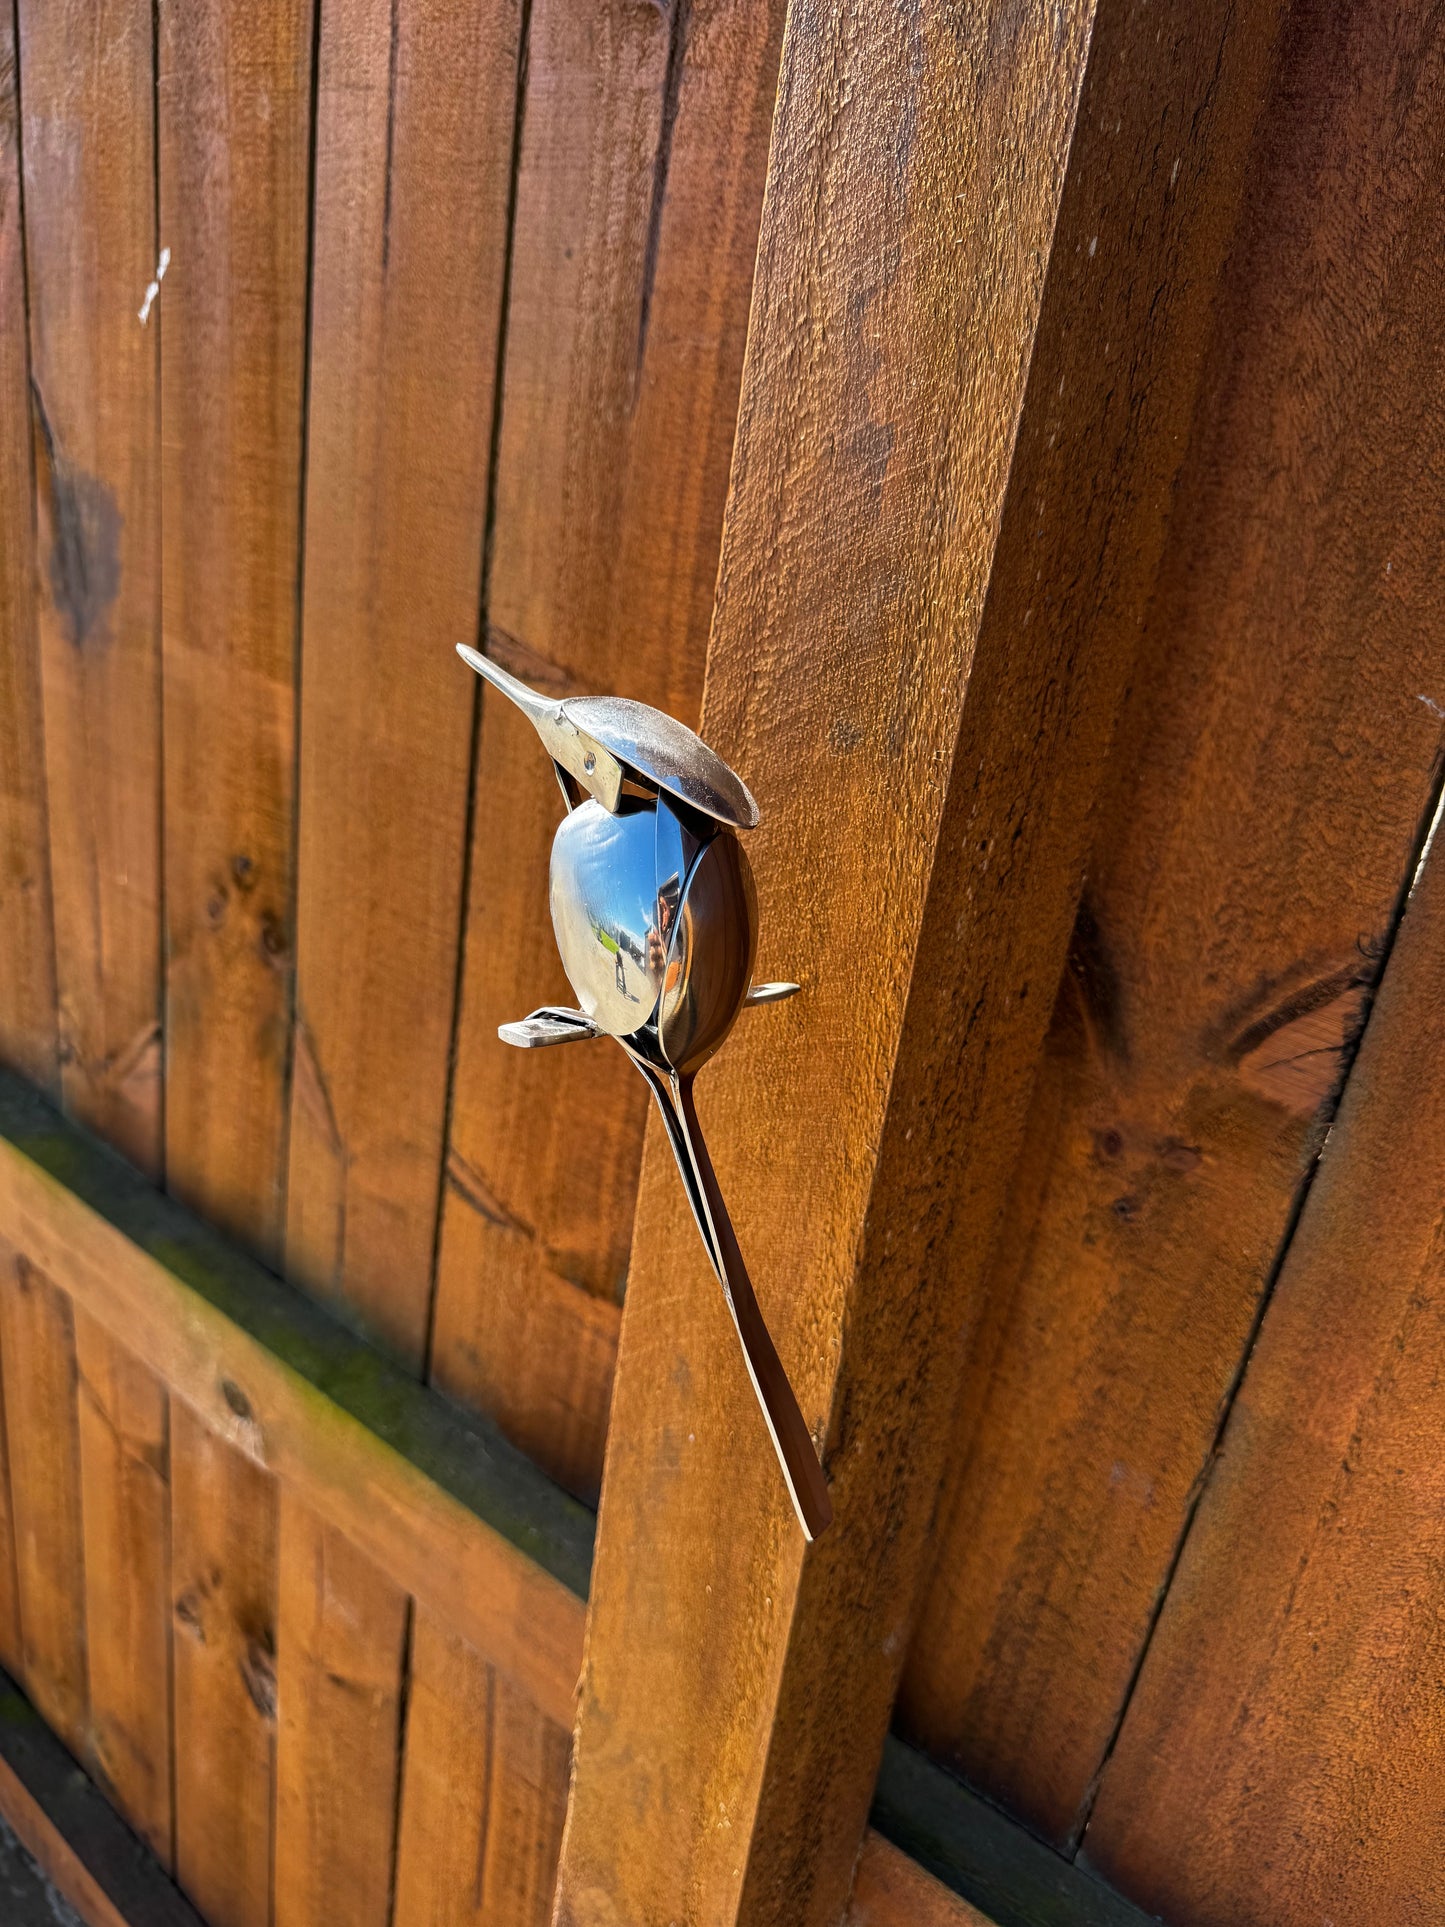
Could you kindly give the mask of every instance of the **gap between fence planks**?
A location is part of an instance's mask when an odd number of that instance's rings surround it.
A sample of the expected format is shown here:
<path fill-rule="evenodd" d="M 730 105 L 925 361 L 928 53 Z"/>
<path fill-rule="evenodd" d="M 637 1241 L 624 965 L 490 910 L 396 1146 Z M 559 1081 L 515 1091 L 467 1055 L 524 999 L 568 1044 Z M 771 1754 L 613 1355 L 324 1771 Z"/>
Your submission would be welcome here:
<path fill-rule="evenodd" d="M 237 10 L 221 0 L 158 0 L 157 84 L 160 233 L 176 260 L 156 304 L 161 327 L 163 664 L 165 697 L 166 1167 L 169 1188 L 268 1261 L 276 1260 L 282 1235 L 284 1094 L 289 1061 L 293 946 L 293 754 L 313 7 L 310 0 L 262 0 Z"/>
<path fill-rule="evenodd" d="M 283 1239 L 286 1092 L 291 1058 L 294 939 L 295 698 L 313 57 L 314 0 L 259 0 L 238 9 L 223 0 L 158 0 L 155 98 L 160 238 L 174 260 L 152 312 L 161 334 L 162 649 L 164 686 L 165 1115 L 168 1187 L 273 1264 Z M 177 1873 L 219 1927 L 270 1927 L 274 1732 L 239 1667 L 248 1662 L 252 1687 L 267 1640 L 274 1654 L 275 1534 L 273 1483 L 228 1447 L 236 1419 L 214 1438 L 175 1411 L 172 1540 L 174 1598 L 206 1588 L 195 1623 L 174 1626 Z M 137 1347 L 148 1362 L 163 1362 L 178 1332 Z"/>
<path fill-rule="evenodd" d="M 260 1465 L 231 1446 L 182 1401 L 173 1399 L 172 1542 L 176 1869 L 178 1881 L 213 1927 L 267 1927 L 271 1915 L 276 1694 L 277 1481 Z"/>
<path fill-rule="evenodd" d="M 70 1127 L 17 1079 L 0 1072 L 0 1225 L 37 1270 L 55 1279 L 94 1320 L 140 1357 L 216 1437 L 216 1449 L 277 1475 L 410 1595 L 431 1602 L 445 1622 L 523 1686 L 543 1713 L 564 1726 L 571 1723 L 590 1550 L 590 1519 L 517 1453 L 405 1374 Z"/>
<path fill-rule="evenodd" d="M 522 10 L 513 0 L 450 9 L 411 0 L 347 0 L 325 8 L 319 53 L 298 796 L 297 1020 L 290 1116 L 285 1272 L 314 1293 L 345 1305 L 418 1374 L 425 1364 L 461 918 L 475 690 L 452 645 L 475 640 L 482 575 Z"/>
<path fill-rule="evenodd" d="M 0 9 L 0 1056 L 49 1092 L 57 1086 L 56 1002 L 41 691 L 35 596 L 35 538 L 24 251 L 21 211 L 19 99 L 13 7 Z"/>
<path fill-rule="evenodd" d="M 586 1514 L 499 1442 L 479 1442 L 464 1419 L 146 1184 L 12 1077 L 0 1073 L 0 1222 L 24 1244 L 30 1292 L 59 1309 L 73 1298 L 76 1324 L 124 1336 L 170 1390 L 170 1466 L 209 1494 L 209 1510 L 180 1496 L 174 1578 L 180 1716 L 231 1752 L 258 1753 L 247 1773 L 225 1772 L 238 1797 L 223 1825 L 191 1821 L 189 1780 L 206 1770 L 204 1751 L 178 1762 L 179 1876 L 216 1920 L 249 1919 L 261 1911 L 270 1825 L 247 1795 L 269 1784 L 271 1748 L 278 1754 L 277 1922 L 321 1921 L 338 1886 L 320 1875 L 364 1786 L 395 1787 L 402 1590 L 416 1597 L 396 1878 L 398 1927 L 429 1921 L 482 1853 L 488 1901 L 516 1920 L 539 1918 L 561 1828 L 575 1672 L 580 1659 L 590 1526 Z M 864 1856 L 859 1921 L 912 1923 L 925 1900 L 942 1924 L 977 1916 L 875 1839 Z M 52 1550 L 29 1560 L 35 1583 L 76 1593 L 37 1622 L 63 1639 L 86 1623 L 80 1604 L 78 1547 L 53 1538 L 68 1513 L 60 1501 L 42 1513 Z M 325 1695 L 337 1693 L 351 1766 L 343 1779 L 312 1772 L 319 1668 Z M 545 1571 L 470 1508 L 478 1502 L 553 1568 Z M 359 1843 L 373 1876 L 391 1846 L 385 1834 Z M 53 1396 L 30 1436 L 54 1450 Z M 360 1904 L 374 1906 L 387 1883 L 371 1877 L 354 1888 Z M 55 1702 L 80 1744 L 83 1713 L 66 1713 L 79 1687 Z M 285 1586 L 275 1621 L 265 1578 L 275 1566 Z M 65 1666 L 64 1649 L 34 1669 L 40 1685 Z M 0 1296 L 6 1359 L 19 1352 Z M 481 1772 L 487 1781 L 481 1806 L 462 1796 Z M 142 1414 L 129 1429 L 143 1439 L 151 1426 L 141 1385 Z M 337 1870 L 343 1887 L 359 1865 L 345 1858 Z M 31 1502 L 43 1482 L 21 1470 Z M 122 1393 L 94 1388 L 117 1410 Z M 366 1811 L 391 1810 L 376 1793 Z"/>
<path fill-rule="evenodd" d="M 44 687 L 45 739 L 33 765 L 45 774 L 58 988 L 60 1087 L 66 1110 L 103 1134 L 155 1180 L 162 1172 L 158 326 L 142 325 L 137 309 L 156 255 L 153 9 L 147 0 L 36 6 L 19 7 L 33 462 L 40 554 L 34 580 Z M 170 1857 L 170 1702 L 164 1652 L 167 1591 L 165 1496 L 139 1455 L 164 1441 L 164 1397 L 100 1329 L 78 1320 L 62 1356 L 51 1356 L 60 1336 L 48 1323 L 32 1323 L 14 1369 L 35 1376 L 83 1384 L 74 1504 L 84 1519 L 84 1597 L 105 1607 L 86 1624 L 87 1719 L 77 1741 L 138 1829 Z M 46 1412 L 54 1431 L 71 1400 Z"/>
<path fill-rule="evenodd" d="M 0 1674 L 0 1813 L 32 1857 L 89 1927 L 204 1927 L 200 1917 L 73 1760 L 11 1680 Z"/>
<path fill-rule="evenodd" d="M 777 63 L 783 0 L 698 0 L 666 8 L 625 0 L 533 0 L 518 166 L 486 647 L 517 674 L 557 695 L 579 690 L 637 697 L 696 722 L 732 441 Z M 574 1493 L 596 1500 L 647 1101 L 641 1082 L 619 1054 L 519 1054 L 498 1044 L 495 1027 L 550 999 L 572 1001 L 546 923 L 548 849 L 560 810 L 555 783 L 530 729 L 504 702 L 482 703 L 468 926 L 431 1366 L 436 1383 L 495 1416 L 510 1436 Z"/>
<path fill-rule="evenodd" d="M 278 1734 L 275 1884 L 276 1927 L 389 1927 L 398 1791 L 408 1603 L 405 1594 L 288 1486 L 280 1491 L 276 1698 Z"/>
<path fill-rule="evenodd" d="M 1111 799 L 1101 813 L 1087 896 L 959 1409 L 955 1497 L 900 1693 L 902 1729 L 1056 1843 L 1076 1840 L 1298 1192 L 1323 1135 L 1431 793 L 1440 724 L 1441 495 L 1445 434 L 1433 371 L 1445 350 L 1433 264 L 1445 239 L 1445 206 L 1433 157 L 1445 52 L 1435 20 L 1357 0 L 1294 10 L 1256 156 L 1133 700 L 1120 726 Z"/>
<path fill-rule="evenodd" d="M 169 1639 L 171 1608 L 171 1448 L 169 1403 L 159 1380 L 83 1308 L 72 1304 L 76 1357 L 87 1672 L 90 1703 L 88 1754 L 116 1804 L 165 1865 L 171 1865 L 173 1851 L 172 1717 Z"/>
<path fill-rule="evenodd" d="M 33 462 L 39 547 L 35 584 L 44 692 L 49 858 L 53 892 L 62 1094 L 67 1107 L 154 1177 L 162 1168 L 158 375 L 156 329 L 141 325 L 137 311 L 156 258 L 153 7 L 149 1 L 23 0 L 19 7 Z"/>
<path fill-rule="evenodd" d="M 86 1751 L 89 1707 L 85 1639 L 84 1580 L 74 1337 L 70 1301 L 28 1253 L 0 1237 L 0 1364 L 3 1368 L 11 1516 L 22 1664 L 29 1688 L 45 1719 L 78 1756 Z"/>
<path fill-rule="evenodd" d="M 1445 1889 L 1445 1840 L 1441 1840 L 1439 1684 L 1445 1653 L 1439 1579 L 1445 1556 L 1445 1474 L 1438 1445 L 1445 1422 L 1445 1340 L 1441 1208 L 1445 1168 L 1445 846 L 1437 837 L 1410 896 L 1353 1071 L 1235 1402 L 1083 1843 L 1087 1861 L 1171 1920 L 1225 1920 L 1243 1927 L 1312 1927 L 1319 1921 L 1387 1923 L 1432 1919 Z M 1434 200 L 1439 186 L 1433 167 L 1420 177 Z"/>
<path fill-rule="evenodd" d="M 1156 9 L 1122 3 L 1066 10 L 1052 31 L 999 5 L 909 29 L 883 5 L 843 18 L 801 0 L 790 10 L 702 730 L 755 784 L 764 820 L 752 843 L 765 929 L 777 932 L 805 995 L 736 1035 L 698 1094 L 746 1250 L 763 1254 L 758 1289 L 810 1418 L 828 1423 L 836 1528 L 803 1558 L 722 1312 L 661 1156 L 646 1161 L 614 1403 L 557 1919 L 561 1927 L 649 1917 L 831 1923 L 841 1906 L 886 1727 L 946 1453 L 960 1335 L 970 1320 L 1076 904 L 1091 799 L 1152 580 L 1279 9 L 1210 7 L 1166 35 Z M 1158 159 L 1178 127 L 1177 172 Z"/>

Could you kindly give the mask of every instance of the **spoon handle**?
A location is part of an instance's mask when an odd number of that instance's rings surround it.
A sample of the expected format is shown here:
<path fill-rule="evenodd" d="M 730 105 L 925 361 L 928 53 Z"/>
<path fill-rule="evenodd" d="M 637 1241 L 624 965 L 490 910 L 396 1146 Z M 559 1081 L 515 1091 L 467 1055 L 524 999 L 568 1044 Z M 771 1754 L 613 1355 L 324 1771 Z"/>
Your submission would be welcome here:
<path fill-rule="evenodd" d="M 666 1077 L 649 1063 L 624 1040 L 620 1040 L 624 1050 L 652 1092 L 672 1149 L 682 1183 L 710 1264 L 720 1283 L 725 1285 L 724 1274 L 678 1112 L 674 1107 L 670 1085 Z"/>
<path fill-rule="evenodd" d="M 822 1467 L 803 1416 L 757 1302 L 707 1149 L 695 1107 L 692 1076 L 674 1074 L 671 1081 L 675 1104 L 712 1236 L 711 1244 L 720 1262 L 720 1281 L 740 1339 L 749 1375 L 765 1418 L 790 1495 L 805 1536 L 812 1542 L 832 1521 L 832 1507 Z"/>

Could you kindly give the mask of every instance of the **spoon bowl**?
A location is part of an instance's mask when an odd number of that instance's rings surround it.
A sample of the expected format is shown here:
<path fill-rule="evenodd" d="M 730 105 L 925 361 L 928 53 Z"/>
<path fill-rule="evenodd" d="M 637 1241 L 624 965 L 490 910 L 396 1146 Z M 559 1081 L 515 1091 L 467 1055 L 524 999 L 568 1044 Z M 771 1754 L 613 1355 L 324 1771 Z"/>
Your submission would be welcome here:
<path fill-rule="evenodd" d="M 651 1021 L 663 983 L 669 931 L 663 924 L 667 906 L 656 876 L 654 804 L 624 795 L 615 815 L 590 799 L 561 819 L 551 854 L 549 897 L 554 930 L 563 965 L 582 1010 L 603 1030 L 617 1038 L 630 1035 Z"/>
<path fill-rule="evenodd" d="M 720 833 L 705 845 L 690 870 L 672 933 L 660 995 L 657 1024 L 660 1046 L 668 1066 L 680 1076 L 694 1076 L 723 1043 L 747 1000 L 756 953 L 758 921 L 756 891 L 746 855 L 736 837 Z"/>

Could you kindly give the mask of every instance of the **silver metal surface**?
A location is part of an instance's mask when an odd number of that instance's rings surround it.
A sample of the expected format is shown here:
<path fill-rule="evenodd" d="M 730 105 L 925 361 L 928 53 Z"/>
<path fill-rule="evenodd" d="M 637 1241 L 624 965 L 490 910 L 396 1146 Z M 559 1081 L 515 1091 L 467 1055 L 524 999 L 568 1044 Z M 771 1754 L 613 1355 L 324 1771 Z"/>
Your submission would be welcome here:
<path fill-rule="evenodd" d="M 721 833 L 707 843 L 691 867 L 671 936 L 656 1023 L 663 1056 L 671 1069 L 696 1073 L 724 1040 L 747 999 L 757 938 L 756 896 L 748 862 L 736 837 Z"/>
<path fill-rule="evenodd" d="M 761 1006 L 784 1001 L 799 993 L 802 985 L 788 981 L 772 981 L 752 985 L 748 992 L 745 1002 L 748 1007 Z"/>
<path fill-rule="evenodd" d="M 515 1047 L 531 1049 L 596 1038 L 606 1034 L 582 1012 L 558 1007 L 542 1007 L 522 1019 L 499 1026 L 498 1035 L 501 1040 Z"/>
<path fill-rule="evenodd" d="M 795 983 L 751 984 L 759 915 L 750 868 L 734 830 L 755 827 L 759 811 L 744 784 L 691 731 L 658 711 L 613 697 L 547 700 L 465 646 L 462 658 L 530 718 L 553 762 L 567 809 L 553 842 L 548 896 L 559 953 L 581 1008 L 544 1007 L 498 1031 L 507 1043 L 533 1049 L 608 1034 L 616 1038 L 654 1096 L 705 1251 L 737 1329 L 748 1372 L 801 1526 L 810 1539 L 831 1522 L 831 1501 L 816 1449 L 761 1313 L 706 1146 L 693 1095 L 694 1080 L 748 1004 L 774 1002 L 797 993 Z"/>
<path fill-rule="evenodd" d="M 473 648 L 459 643 L 456 653 L 481 677 L 512 702 L 530 719 L 551 759 L 609 811 L 617 809 L 624 774 L 617 760 L 565 713 L 565 705 L 539 694 Z"/>
<path fill-rule="evenodd" d="M 605 747 L 629 773 L 651 788 L 675 797 L 703 815 L 739 831 L 755 828 L 759 819 L 757 804 L 744 783 L 693 731 L 666 714 L 640 703 L 617 696 L 567 698 L 562 705 L 564 714 L 581 731 Z"/>
<path fill-rule="evenodd" d="M 584 1013 L 604 1030 L 615 1037 L 628 1036 L 651 1020 L 662 984 L 668 949 L 656 872 L 656 811 L 651 802 L 623 796 L 615 816 L 590 799 L 564 817 L 552 845 L 549 897 L 555 934 L 564 967 Z"/>

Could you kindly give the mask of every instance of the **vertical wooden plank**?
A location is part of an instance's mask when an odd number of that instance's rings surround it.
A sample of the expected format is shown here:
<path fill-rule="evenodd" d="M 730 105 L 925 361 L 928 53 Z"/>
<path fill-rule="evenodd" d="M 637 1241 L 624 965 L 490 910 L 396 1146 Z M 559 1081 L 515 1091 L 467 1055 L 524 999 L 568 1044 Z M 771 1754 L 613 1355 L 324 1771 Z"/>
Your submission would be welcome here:
<path fill-rule="evenodd" d="M 414 1608 L 397 1863 L 394 1927 L 455 1927 L 475 1920 L 485 1859 L 486 1793 L 490 1772 L 494 1676 L 478 1653 L 446 1630 L 424 1607 Z"/>
<path fill-rule="evenodd" d="M 1298 1191 L 1323 1135 L 1432 786 L 1445 703 L 1438 628 L 1445 423 L 1433 374 L 1445 347 L 1432 264 L 1445 240 L 1445 205 L 1433 156 L 1445 51 L 1437 18 L 1358 4 L 1295 9 L 1257 158 L 1154 608 L 1091 865 L 1086 903 L 983 1316 L 973 1333 L 953 1452 L 959 1475 L 904 1681 L 899 1711 L 908 1732 L 1055 1842 L 1077 1838 Z"/>
<path fill-rule="evenodd" d="M 872 1831 L 864 1838 L 848 1908 L 841 1927 L 990 1927 L 986 1917 L 942 1885 L 905 1854 Z"/>
<path fill-rule="evenodd" d="M 1328 1919 L 1370 1927 L 1435 1917 L 1445 1883 L 1439 1696 L 1445 1629 L 1438 1602 L 1445 1549 L 1445 1470 L 1438 1447 L 1445 1416 L 1445 1302 L 1440 1199 L 1445 1176 L 1445 1089 L 1439 1073 L 1445 1026 L 1445 851 L 1438 839 L 1410 899 L 1343 1101 L 1251 1358 L 1085 1837 L 1084 1852 L 1116 1885 L 1172 1920 L 1298 1927 Z"/>
<path fill-rule="evenodd" d="M 550 1920 L 553 1885 L 567 1793 L 569 1738 L 430 1614 L 419 1607 L 415 1614 L 396 1889 L 395 1927 L 542 1927 Z"/>
<path fill-rule="evenodd" d="M 150 0 L 36 6 L 18 7 L 22 49 L 29 320 L 39 536 L 38 605 L 45 708 L 50 863 L 54 901 L 62 1098 L 68 1111 L 105 1136 L 152 1177 L 162 1172 L 159 563 L 157 370 L 158 320 L 139 311 L 156 266 L 153 36 Z M 80 1380 L 77 1476 L 83 1521 L 88 1720 L 84 1754 L 135 1828 L 167 1863 L 172 1849 L 165 1400 L 156 1382 L 86 1317 L 75 1315 L 74 1342 Z"/>
<path fill-rule="evenodd" d="M 270 1927 L 276 1698 L 276 1489 L 274 1480 L 175 1401 L 171 1401 L 173 1646 L 175 1730 L 176 1877 L 213 1927 Z"/>
<path fill-rule="evenodd" d="M 35 599 L 34 507 L 31 464 L 29 375 L 21 183 L 18 73 L 13 10 L 0 11 L 0 1057 L 49 1091 L 57 1078 L 54 956 L 46 814 L 44 746 Z"/>
<path fill-rule="evenodd" d="M 280 1589 L 277 1662 L 278 1731 L 274 1927 L 322 1927 L 341 1920 L 359 1927 L 389 1927 L 407 1598 L 332 1527 L 320 1521 L 303 1502 L 282 1487 L 280 1506 Z"/>
<path fill-rule="evenodd" d="M 24 1658 L 15 1550 L 16 1545 L 7 1428 L 4 1407 L 3 1330 L 0 1326 L 0 1665 L 17 1680 L 24 1675 Z"/>
<path fill-rule="evenodd" d="M 48 814 L 55 921 L 62 1094 L 67 1107 L 153 1175 L 161 1165 L 159 532 L 157 486 L 157 327 L 139 319 L 144 290 L 156 270 L 152 10 L 148 0 L 24 0 L 18 9 L 23 73 L 26 236 L 39 550 L 37 577 L 45 707 Z"/>
<path fill-rule="evenodd" d="M 67 1110 L 104 1135 L 152 1177 L 162 1172 L 159 569 L 157 367 L 158 321 L 139 312 L 156 265 L 153 12 L 147 0 L 105 0 L 101 6 L 21 4 L 29 319 L 39 535 L 38 614 L 44 688 L 50 853 L 56 934 L 61 1092 Z M 165 1399 L 153 1379 L 80 1314 L 73 1333 L 80 1379 L 78 1470 L 82 1494 L 89 1715 L 84 1754 L 136 1829 L 167 1862 L 171 1848 Z"/>
<path fill-rule="evenodd" d="M 489 647 L 498 659 L 546 690 L 615 690 L 696 720 L 726 486 L 777 66 L 782 0 L 703 0 L 673 8 L 534 0 L 517 196 L 489 603 Z M 574 1065 L 522 1061 L 496 1042 L 496 1026 L 551 996 L 571 1000 L 544 931 L 548 849 L 558 813 L 555 786 L 526 727 L 501 704 L 483 704 L 465 970 L 432 1358 L 436 1381 L 485 1408 L 562 1483 L 588 1499 L 597 1493 L 645 1113 L 645 1093 L 620 1056 Z"/>
<path fill-rule="evenodd" d="M 312 0 L 262 0 L 246 7 L 162 0 L 159 9 L 159 237 L 174 261 L 162 294 L 162 611 L 165 698 L 166 1118 L 168 1180 L 172 1189 L 268 1259 L 278 1258 L 283 1225 L 283 1147 L 291 1013 L 294 699 L 311 72 Z"/>
<path fill-rule="evenodd" d="M 114 1343 L 86 1312 L 72 1308 L 79 1383 L 79 1463 L 83 1497 L 86 1618 L 90 1722 L 87 1757 L 109 1794 L 154 1853 L 169 1866 L 172 1851 L 170 1654 L 169 1649 L 169 1446 L 167 1400 L 155 1377 Z"/>
<path fill-rule="evenodd" d="M 169 1867 L 172 1858 L 169 1430 L 166 1394 L 153 1374 L 119 1347 L 81 1306 L 72 1307 L 79 1383 L 79 1460 L 83 1505 L 87 1650 L 90 1715 L 88 1759 L 107 1792 L 158 1858 Z"/>
<path fill-rule="evenodd" d="M 171 1188 L 273 1263 L 281 1256 L 292 980 L 294 715 L 313 8 L 309 0 L 270 0 L 244 9 L 161 0 L 158 57 L 160 236 L 175 263 L 165 285 L 161 358 L 167 945 L 167 1176 Z M 174 1404 L 172 1513 L 177 1876 L 216 1927 L 263 1927 L 270 1919 L 275 1706 L 276 1493 L 272 1480 Z"/>
<path fill-rule="evenodd" d="M 488 1824 L 479 1921 L 516 1922 L 519 1927 L 546 1927 L 550 1920 L 566 1807 L 571 1751 L 571 1734 L 548 1720 L 499 1672 L 494 1679 L 491 1770 L 487 1790 Z"/>
<path fill-rule="evenodd" d="M 764 928 L 807 994 L 737 1033 L 705 1082 L 700 1106 L 780 1350 L 827 1454 L 837 1524 L 805 1557 L 722 1310 L 664 1155 L 645 1161 L 604 1486 L 557 1920 L 837 1921 L 856 1859 L 947 1455 L 961 1333 L 971 1322 L 1077 900 L 1091 802 L 1149 594 L 1277 19 L 1277 6 L 1195 8 L 1173 36 L 1155 9 L 1118 0 L 1049 15 L 984 3 L 916 20 L 882 4 L 846 15 L 800 0 L 790 7 L 702 729 L 756 787 L 764 819 L 751 844 Z"/>
<path fill-rule="evenodd" d="M 424 0 L 349 0 L 325 10 L 320 53 L 300 774 L 297 1064 L 292 1096 L 286 1270 L 301 1284 L 344 1303 L 416 1370 L 424 1363 L 441 1169 L 467 820 L 473 696 L 449 645 L 474 637 L 478 616 L 501 295 L 505 270 L 520 18 L 519 0 L 458 9 Z"/>
<path fill-rule="evenodd" d="M 86 1630 L 74 1334 L 69 1299 L 6 1242 L 0 1239 L 0 1340 L 25 1688 L 36 1707 L 76 1755 L 85 1754 L 87 1729 Z"/>

